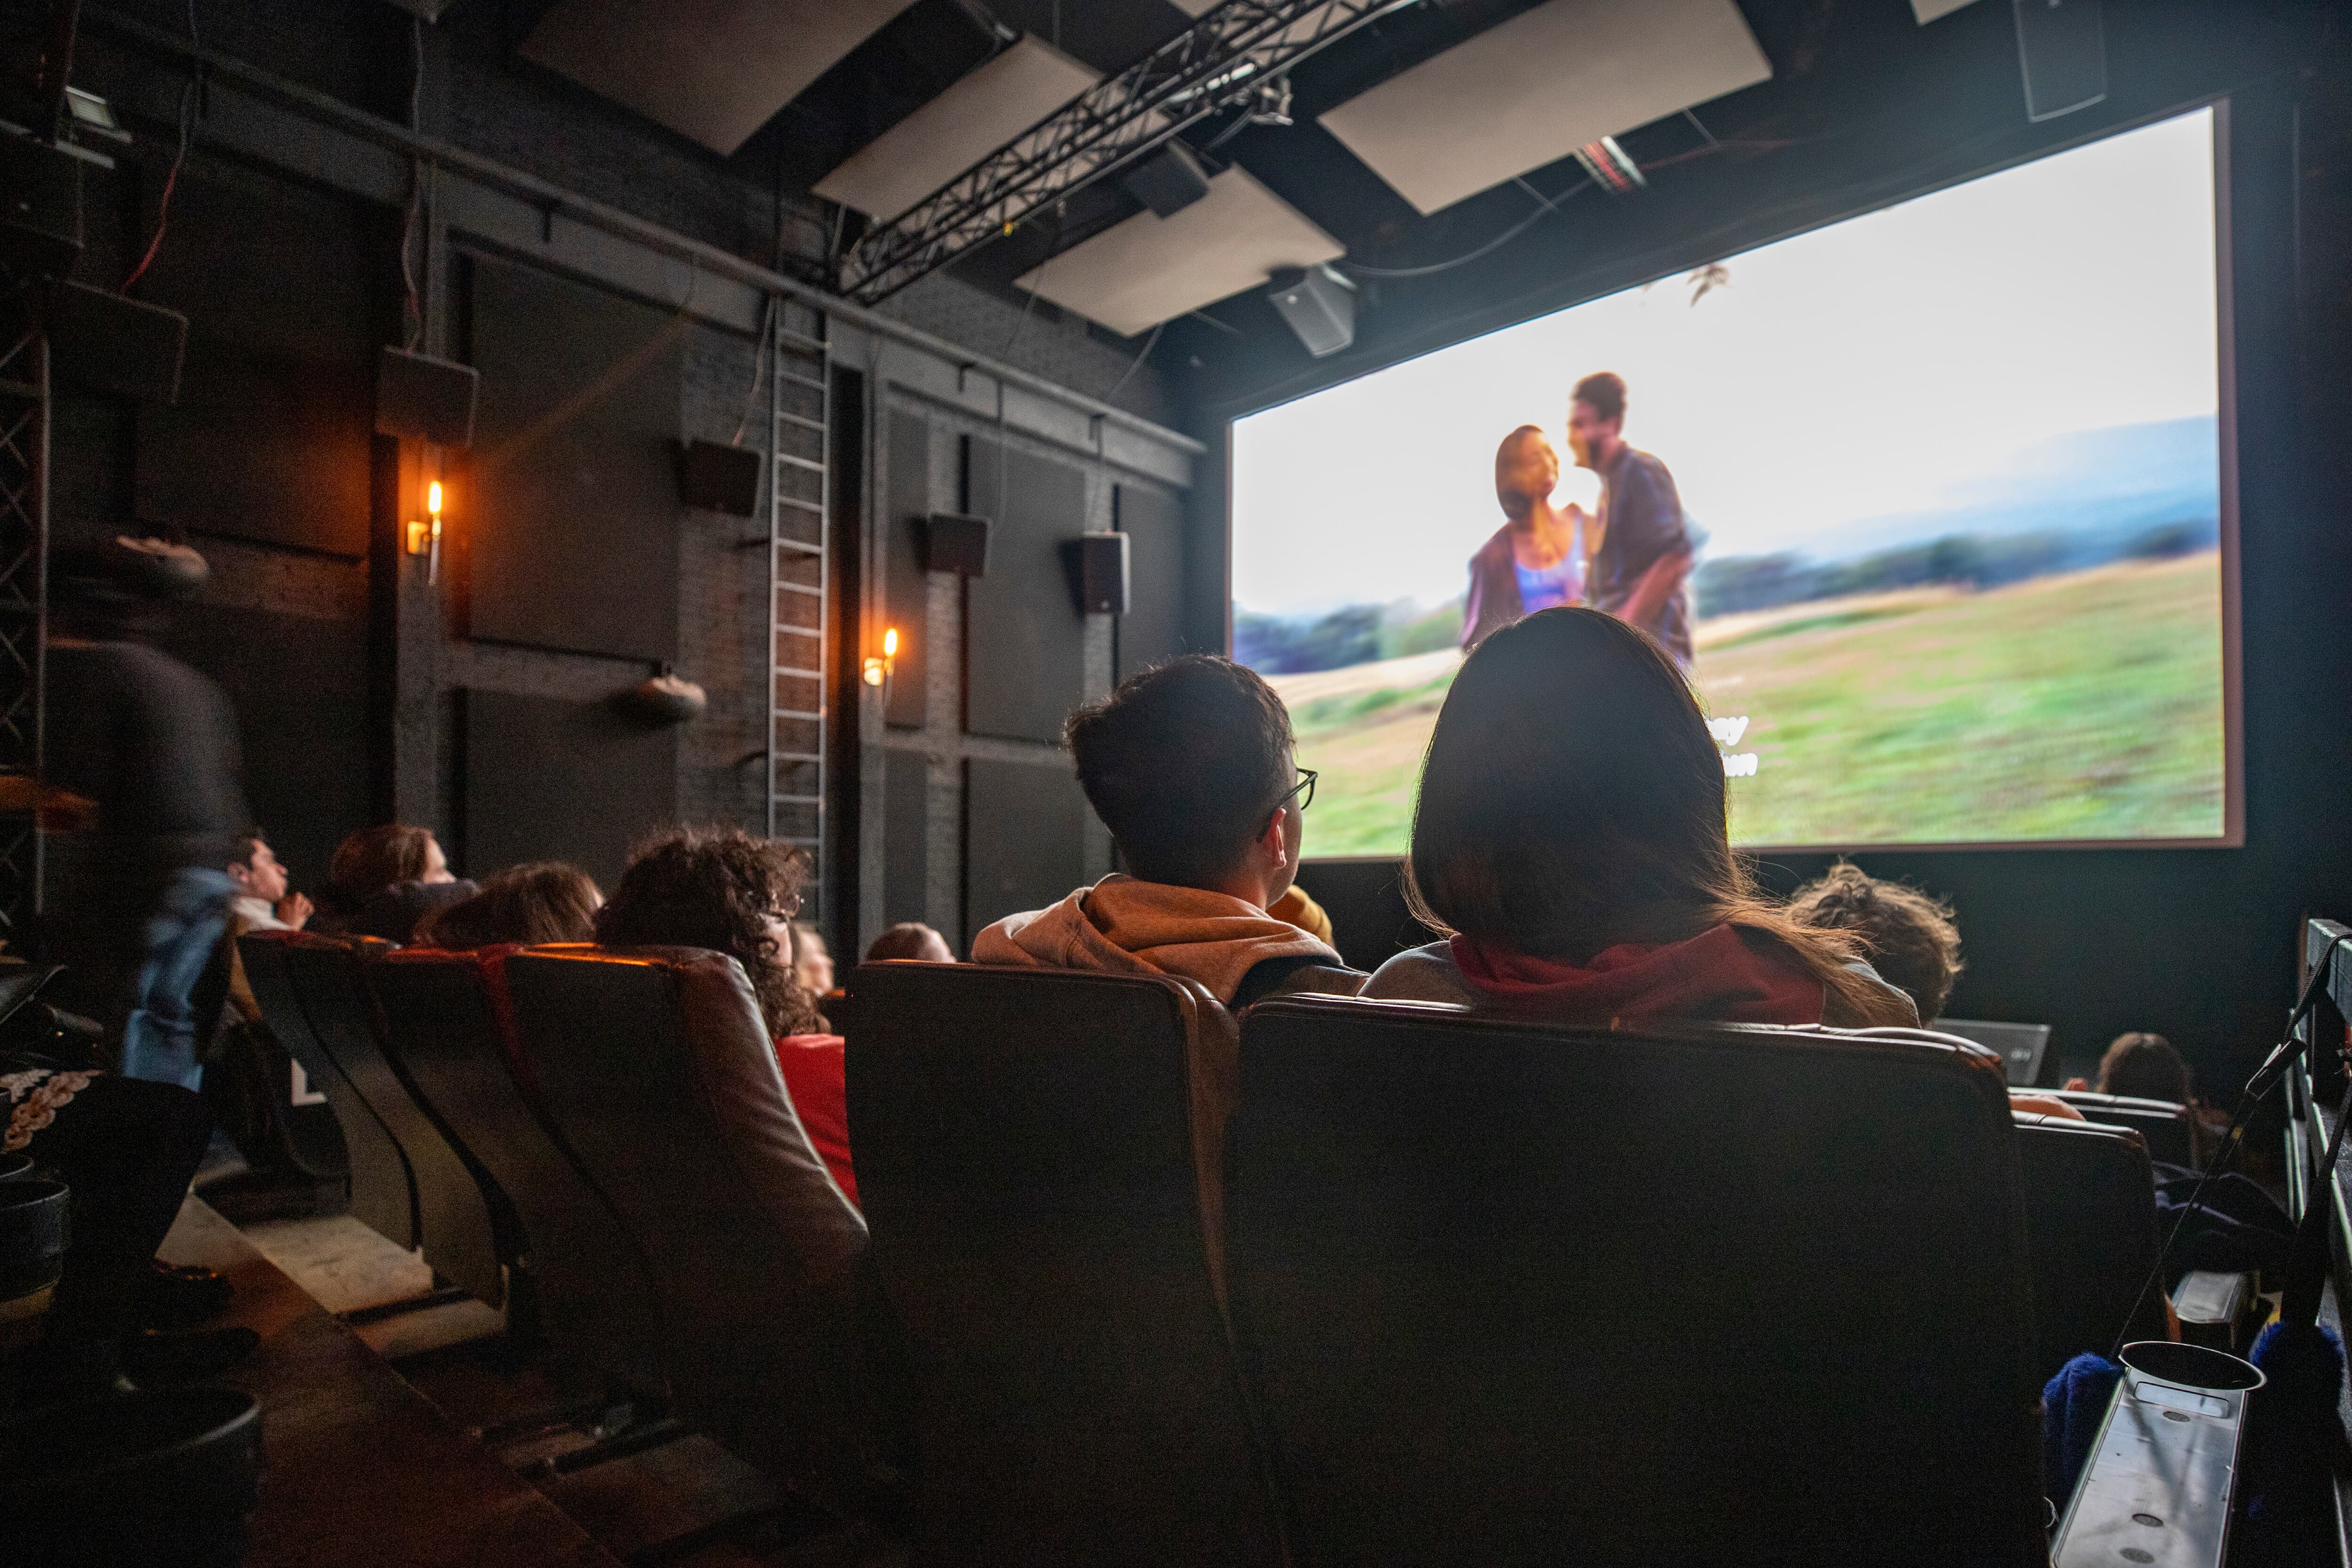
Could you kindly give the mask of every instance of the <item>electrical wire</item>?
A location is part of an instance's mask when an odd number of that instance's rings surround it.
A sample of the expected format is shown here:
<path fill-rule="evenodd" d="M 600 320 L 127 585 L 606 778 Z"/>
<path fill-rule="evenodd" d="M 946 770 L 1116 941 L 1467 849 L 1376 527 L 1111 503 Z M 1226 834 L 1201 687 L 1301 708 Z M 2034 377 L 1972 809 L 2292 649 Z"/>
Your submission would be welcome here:
<path fill-rule="evenodd" d="M 1105 395 L 1105 400 L 1114 397 L 1129 382 L 1155 348 L 1167 324 L 1164 321 L 1155 326 L 1142 349 L 1138 353 L 1118 380 Z"/>
<path fill-rule="evenodd" d="M 170 204 L 190 146 L 196 104 L 202 83 L 202 64 L 193 66 L 189 80 L 184 85 L 177 117 L 177 148 L 159 199 L 156 228 L 139 263 L 125 279 L 117 292 L 126 295 L 152 266 L 168 226 Z M 195 0 L 187 0 L 187 27 L 192 49 L 200 49 Z"/>
<path fill-rule="evenodd" d="M 777 297 L 770 294 L 761 318 L 761 337 L 754 349 L 754 375 L 745 400 L 739 423 L 730 444 L 740 447 L 763 381 L 767 360 L 773 357 L 775 339 L 775 315 L 777 308 Z"/>
<path fill-rule="evenodd" d="M 1558 197 L 1547 199 L 1522 180 L 1517 182 L 1538 204 L 1538 209 L 1473 251 L 1442 262 L 1404 268 L 1383 268 L 1345 260 L 1339 264 L 1346 272 L 1372 279 L 1404 279 L 1436 275 L 1481 258 L 1517 237 L 1542 218 L 1558 211 L 1567 201 L 1593 184 L 1588 176 Z"/>
<path fill-rule="evenodd" d="M 401 248 L 401 266 L 404 289 L 404 349 L 415 353 L 423 341 L 424 324 L 421 300 L 414 265 L 414 254 L 421 215 L 425 172 L 422 158 L 413 158 L 411 191 L 404 207 Z M 421 134 L 421 94 L 424 62 L 422 36 L 423 19 L 419 16 L 412 19 L 412 82 L 409 105 L 409 129 L 413 134 Z"/>

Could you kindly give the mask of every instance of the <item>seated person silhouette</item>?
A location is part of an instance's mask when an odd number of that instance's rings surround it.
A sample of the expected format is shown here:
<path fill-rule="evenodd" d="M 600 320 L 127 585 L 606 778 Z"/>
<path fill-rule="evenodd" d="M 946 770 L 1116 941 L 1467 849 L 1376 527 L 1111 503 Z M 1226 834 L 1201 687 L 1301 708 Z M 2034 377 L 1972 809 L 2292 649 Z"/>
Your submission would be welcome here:
<path fill-rule="evenodd" d="M 1564 606 L 1540 612 L 1493 633 L 1466 660 L 1443 704 L 1424 764 L 1404 887 L 1414 914 L 1445 939 L 1390 959 L 1364 988 L 1365 996 L 1445 1001 L 1592 1026 L 1685 1021 L 1858 1026 L 1916 1024 L 1914 1004 L 1869 969 L 1853 935 L 1807 927 L 1760 891 L 1727 841 L 1727 795 L 1721 757 L 1682 670 L 1652 638 L 1602 611 Z"/>
<path fill-rule="evenodd" d="M 1131 873 L 1115 873 L 1045 909 L 1010 916 L 981 931 L 971 945 L 975 963 L 1182 976 L 1196 981 L 1228 1007 L 1242 1008 L 1279 991 L 1353 992 L 1362 981 L 1326 942 L 1268 911 L 1292 886 L 1315 775 L 1296 769 L 1289 717 L 1278 695 L 1255 672 L 1223 658 L 1193 654 L 1129 677 L 1108 699 L 1072 713 L 1064 729 L 1081 785 Z"/>

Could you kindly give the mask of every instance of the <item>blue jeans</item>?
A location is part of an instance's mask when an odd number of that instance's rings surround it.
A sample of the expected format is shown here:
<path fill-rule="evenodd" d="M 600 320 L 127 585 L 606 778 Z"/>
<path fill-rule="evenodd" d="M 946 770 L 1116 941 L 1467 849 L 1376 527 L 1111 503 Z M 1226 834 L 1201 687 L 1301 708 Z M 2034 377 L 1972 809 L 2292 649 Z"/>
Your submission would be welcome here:
<path fill-rule="evenodd" d="M 208 868 L 183 868 L 173 872 L 142 925 L 143 960 L 136 979 L 131 1008 L 122 1030 L 122 1069 L 125 1076 L 198 1089 L 203 1073 L 197 1057 L 192 993 L 223 937 L 235 886 L 224 872 Z"/>

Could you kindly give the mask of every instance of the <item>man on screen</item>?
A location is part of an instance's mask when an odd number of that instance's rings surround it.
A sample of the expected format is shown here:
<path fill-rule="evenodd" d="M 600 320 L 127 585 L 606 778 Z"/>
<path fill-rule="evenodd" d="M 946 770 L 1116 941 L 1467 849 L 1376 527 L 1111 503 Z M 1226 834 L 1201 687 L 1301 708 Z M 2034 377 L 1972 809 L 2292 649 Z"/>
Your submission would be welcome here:
<path fill-rule="evenodd" d="M 1496 494 L 1507 521 L 1470 560 L 1462 641 L 1465 654 L 1495 631 L 1537 611 L 1578 601 L 1583 586 L 1578 551 L 1579 525 L 1587 521 L 1579 508 L 1555 509 L 1549 500 L 1560 476 L 1558 454 L 1538 426 L 1520 426 L 1504 439 L 1496 456 Z"/>
<path fill-rule="evenodd" d="M 1602 371 L 1581 378 L 1573 388 L 1567 434 L 1578 464 L 1595 472 L 1604 487 L 1600 510 L 1585 523 L 1585 602 L 1649 633 L 1686 670 L 1692 663 L 1690 608 L 1685 584 L 1696 557 L 1673 477 L 1658 458 L 1632 448 L 1622 438 L 1626 384 L 1615 374 Z"/>

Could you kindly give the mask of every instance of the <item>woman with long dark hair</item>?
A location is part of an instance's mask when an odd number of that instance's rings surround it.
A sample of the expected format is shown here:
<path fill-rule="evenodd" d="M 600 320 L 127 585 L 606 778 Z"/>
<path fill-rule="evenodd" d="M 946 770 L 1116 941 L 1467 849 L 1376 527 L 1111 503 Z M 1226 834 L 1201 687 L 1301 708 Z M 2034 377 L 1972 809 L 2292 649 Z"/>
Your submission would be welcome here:
<path fill-rule="evenodd" d="M 1364 996 L 1454 1001 L 1580 1021 L 1696 1020 L 1857 1026 L 1916 1024 L 1916 1009 L 1865 965 L 1849 934 L 1807 927 L 1759 890 L 1728 843 L 1727 787 L 1719 752 L 1681 669 L 1650 637 L 1601 611 L 1567 607 L 1546 610 L 1492 634 L 1463 666 L 1444 702 L 1428 749 L 1414 821 L 1405 890 L 1415 915 L 1446 939 L 1391 959 L 1364 988 Z"/>

